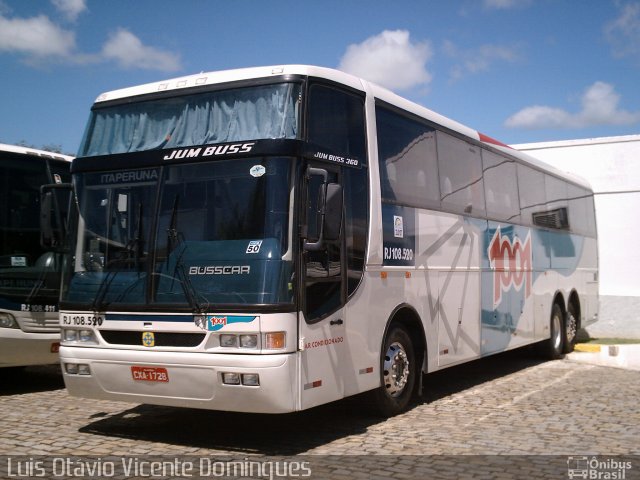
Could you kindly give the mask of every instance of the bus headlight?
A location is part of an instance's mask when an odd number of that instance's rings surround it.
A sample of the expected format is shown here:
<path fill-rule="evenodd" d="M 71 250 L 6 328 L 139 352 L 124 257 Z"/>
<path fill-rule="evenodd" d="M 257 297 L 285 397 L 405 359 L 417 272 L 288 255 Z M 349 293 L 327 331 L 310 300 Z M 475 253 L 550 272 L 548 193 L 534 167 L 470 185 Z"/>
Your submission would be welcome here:
<path fill-rule="evenodd" d="M 87 344 L 97 344 L 96 338 L 92 330 L 88 329 L 63 329 L 62 332 L 62 337 L 61 337 L 64 342 L 75 342 Z"/>
<path fill-rule="evenodd" d="M 239 342 L 240 348 L 249 348 L 253 349 L 257 348 L 258 340 L 258 339 L 257 335 L 253 334 L 244 334 L 239 336 Z"/>
<path fill-rule="evenodd" d="M 222 373 L 222 379 L 224 384 L 231 385 L 239 385 L 240 383 L 240 378 L 241 378 L 239 373 L 225 372 L 226 373 Z"/>
<path fill-rule="evenodd" d="M 86 330 L 79 330 L 78 333 L 78 340 L 81 342 L 86 342 L 84 343 L 90 342 L 94 342 L 94 336 L 92 330 L 88 330 L 84 329 Z"/>
<path fill-rule="evenodd" d="M 223 384 L 228 385 L 239 385 L 246 386 L 259 387 L 260 385 L 259 374 L 255 373 L 242 373 L 242 374 L 234 372 L 222 372 L 222 380 Z"/>
<path fill-rule="evenodd" d="M 14 317 L 10 313 L 6 312 L 0 312 L 0 327 L 5 328 L 18 328 L 18 325 Z"/>
<path fill-rule="evenodd" d="M 241 375 L 242 383 L 243 385 L 248 386 L 258 386 L 260 385 L 259 376 L 258 374 L 248 373 L 250 374 L 243 374 Z"/>
<path fill-rule="evenodd" d="M 220 340 L 220 345 L 221 347 L 225 347 L 232 348 L 237 347 L 237 340 L 238 340 L 236 335 L 227 334 L 223 334 L 219 336 Z"/>
<path fill-rule="evenodd" d="M 257 334 L 244 334 L 240 335 L 230 334 L 221 334 L 219 338 L 221 347 L 234 348 L 248 348 L 253 349 L 257 348 L 258 342 L 258 338 Z"/>
<path fill-rule="evenodd" d="M 65 372 L 70 375 L 91 375 L 90 365 L 86 364 L 66 363 L 64 365 Z"/>
<path fill-rule="evenodd" d="M 229 348 L 252 349 L 256 350 L 259 348 L 260 340 L 260 334 L 219 334 L 219 347 Z M 285 348 L 285 332 L 272 332 L 264 334 L 262 344 L 262 348 L 270 350 L 279 350 Z"/>
<path fill-rule="evenodd" d="M 78 374 L 78 364 L 72 363 L 66 363 L 65 366 L 65 370 L 67 374 L 71 374 L 73 375 Z"/>
<path fill-rule="evenodd" d="M 78 337 L 78 332 L 77 330 L 69 329 L 64 329 L 62 332 L 62 340 L 68 342 L 77 341 Z"/>

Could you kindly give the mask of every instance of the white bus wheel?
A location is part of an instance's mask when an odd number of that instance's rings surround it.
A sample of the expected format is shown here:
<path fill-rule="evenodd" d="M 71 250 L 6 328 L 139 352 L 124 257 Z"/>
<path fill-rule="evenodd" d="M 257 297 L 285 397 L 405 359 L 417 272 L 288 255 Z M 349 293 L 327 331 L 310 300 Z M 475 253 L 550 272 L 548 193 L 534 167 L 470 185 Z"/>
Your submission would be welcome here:
<path fill-rule="evenodd" d="M 577 318 L 574 305 L 570 302 L 568 309 L 565 321 L 564 335 L 563 342 L 563 353 L 569 353 L 573 351 L 575 346 L 577 335 Z"/>
<path fill-rule="evenodd" d="M 381 360 L 381 387 L 373 391 L 373 397 L 374 407 L 377 413 L 385 417 L 395 416 L 406 409 L 412 397 L 416 380 L 416 375 L 419 368 L 416 364 L 414 351 L 412 342 L 406 330 L 399 326 L 392 326 L 385 340 Z"/>
<path fill-rule="evenodd" d="M 564 320 L 564 316 L 560 307 L 557 303 L 554 303 L 551 314 L 550 323 L 550 338 L 547 347 L 547 354 L 550 359 L 557 359 L 562 358 L 565 333 Z"/>

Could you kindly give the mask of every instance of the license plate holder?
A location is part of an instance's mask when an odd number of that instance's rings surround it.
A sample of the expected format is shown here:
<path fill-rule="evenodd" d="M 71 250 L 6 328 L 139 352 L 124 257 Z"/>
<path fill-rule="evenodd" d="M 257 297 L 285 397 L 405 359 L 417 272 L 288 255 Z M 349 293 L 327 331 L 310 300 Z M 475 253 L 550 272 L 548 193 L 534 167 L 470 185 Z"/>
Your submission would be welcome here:
<path fill-rule="evenodd" d="M 169 382 L 169 378 L 167 369 L 163 367 L 135 366 L 131 366 L 131 371 L 132 377 L 134 381 L 155 382 L 165 383 Z"/>

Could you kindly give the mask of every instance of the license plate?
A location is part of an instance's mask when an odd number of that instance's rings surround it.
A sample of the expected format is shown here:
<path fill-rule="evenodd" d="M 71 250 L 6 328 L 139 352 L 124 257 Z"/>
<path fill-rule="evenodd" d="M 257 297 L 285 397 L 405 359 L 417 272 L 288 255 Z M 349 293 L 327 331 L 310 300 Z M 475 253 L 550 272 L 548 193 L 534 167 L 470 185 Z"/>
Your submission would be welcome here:
<path fill-rule="evenodd" d="M 131 366 L 131 371 L 133 379 L 137 381 L 160 382 L 169 382 L 169 379 L 167 369 L 162 367 L 153 367 Z"/>

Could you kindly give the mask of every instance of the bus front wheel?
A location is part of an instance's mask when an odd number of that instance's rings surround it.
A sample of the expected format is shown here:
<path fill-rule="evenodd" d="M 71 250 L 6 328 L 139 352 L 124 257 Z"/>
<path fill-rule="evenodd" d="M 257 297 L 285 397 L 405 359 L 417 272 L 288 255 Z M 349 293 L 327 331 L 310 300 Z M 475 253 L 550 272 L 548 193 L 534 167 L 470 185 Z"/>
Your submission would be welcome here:
<path fill-rule="evenodd" d="M 399 414 L 407 408 L 412 397 L 416 380 L 416 376 L 419 368 L 416 364 L 414 351 L 412 342 L 406 330 L 399 326 L 392 326 L 385 340 L 381 358 L 381 378 L 382 386 L 372 392 L 373 405 L 375 412 L 385 417 L 389 417 Z"/>

